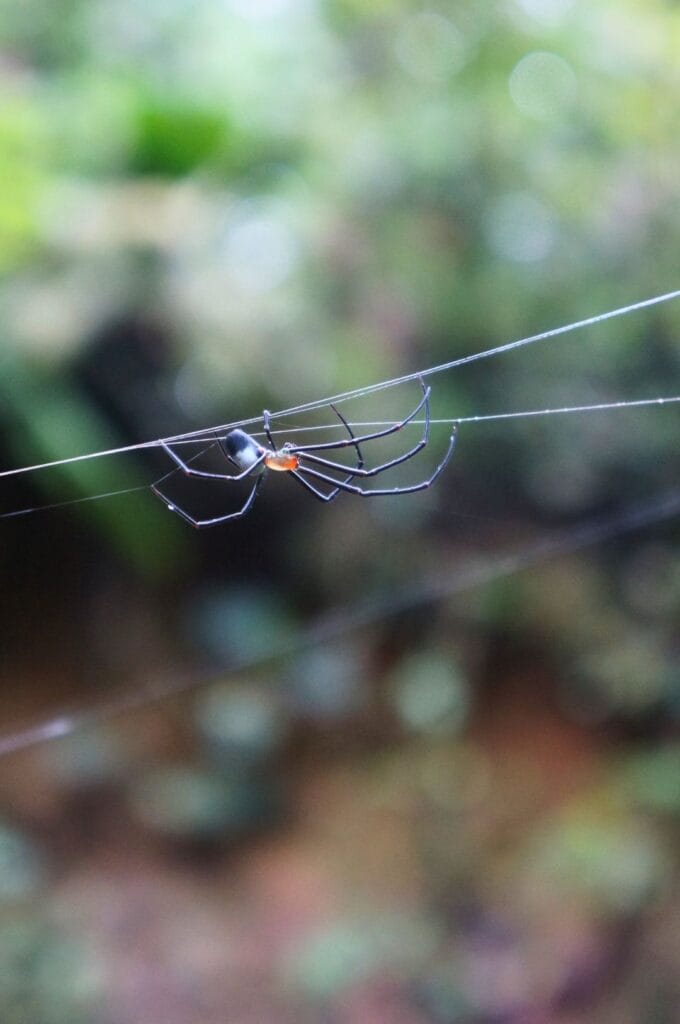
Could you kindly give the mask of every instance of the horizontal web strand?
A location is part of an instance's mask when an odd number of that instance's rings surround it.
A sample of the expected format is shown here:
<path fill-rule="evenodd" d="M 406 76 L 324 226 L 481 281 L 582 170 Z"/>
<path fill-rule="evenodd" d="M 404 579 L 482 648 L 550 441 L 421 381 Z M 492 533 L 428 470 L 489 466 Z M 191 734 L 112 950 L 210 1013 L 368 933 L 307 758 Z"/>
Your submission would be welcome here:
<path fill-rule="evenodd" d="M 492 414 L 482 414 L 463 417 L 447 418 L 430 418 L 430 425 L 455 425 L 492 421 L 600 411 L 620 410 L 639 407 L 658 406 L 680 403 L 680 396 L 663 396 L 647 399 L 625 400 L 613 402 L 522 411 L 514 411 Z M 276 434 L 301 433 L 338 428 L 342 425 L 333 423 L 328 425 L 301 426 L 276 428 Z M 352 428 L 371 428 L 391 425 L 394 421 L 352 421 Z M 423 425 L 424 419 L 413 419 L 407 426 Z M 173 444 L 186 444 L 195 443 L 195 440 L 182 440 Z M 255 432 L 255 436 L 261 436 L 265 432 Z"/>
<path fill-rule="evenodd" d="M 430 419 L 431 425 L 446 425 L 476 423 L 491 421 L 580 413 L 595 411 L 605 411 L 654 406 L 659 406 L 680 403 L 680 396 L 668 396 L 647 399 L 625 400 L 614 402 L 523 411 L 476 415 L 464 417 Z M 36 512 L 54 510 L 90 501 L 147 490 L 150 485 L 141 485 L 130 488 L 125 488 L 79 498 L 27 508 L 0 514 L 0 520 L 19 517 Z M 276 428 L 276 435 L 299 434 L 341 428 L 341 424 L 332 423 L 328 425 L 319 425 Z M 351 423 L 353 427 L 381 427 L 391 425 L 393 421 L 363 421 Z M 205 442 L 205 437 L 182 439 L 171 443 L 175 445 L 192 445 Z M 187 460 L 193 462 L 208 449 L 204 448 Z M 172 476 L 177 470 L 172 468 L 158 483 Z M 410 422 L 408 426 L 423 425 L 424 421 L 418 419 Z M 253 432 L 255 436 L 264 436 L 264 431 Z"/>

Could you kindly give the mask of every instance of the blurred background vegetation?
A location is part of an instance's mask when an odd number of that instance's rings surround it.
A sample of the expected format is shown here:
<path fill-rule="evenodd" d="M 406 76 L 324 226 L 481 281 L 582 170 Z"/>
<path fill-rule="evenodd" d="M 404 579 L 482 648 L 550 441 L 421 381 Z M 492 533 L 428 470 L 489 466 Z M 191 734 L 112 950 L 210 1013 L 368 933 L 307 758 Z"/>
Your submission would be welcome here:
<path fill-rule="evenodd" d="M 0 480 L 0 513 L 139 486 L 130 494 L 0 521 L 2 733 L 48 721 L 53 735 L 69 728 L 63 713 L 121 705 L 124 713 L 4 758 L 0 778 L 0 1019 L 9 1024 L 286 1024 L 542 1024 L 674 1022 L 680 1002 L 677 857 L 680 561 L 673 522 L 504 576 L 504 553 L 666 491 L 677 479 L 677 412 L 671 407 L 467 425 L 448 471 L 429 492 L 367 502 L 346 495 L 324 507 L 277 475 L 244 521 L 198 534 L 169 514 L 144 486 L 169 469 L 163 454 L 138 452 Z M 235 420 L 403 374 L 678 287 L 678 7 L 648 0 L 502 0 L 492 3 L 371 0 L 2 0 L 0 25 L 0 469 L 57 459 Z M 453 417 L 677 393 L 680 304 L 670 303 L 433 379 L 433 415 Z M 417 403 L 418 387 L 407 385 L 342 407 L 354 421 L 401 418 Z M 435 571 L 455 585 L 473 558 L 490 567 L 491 582 L 448 598 L 419 597 Z M 426 476 L 447 443 L 439 427 L 427 452 L 390 479 L 403 484 Z M 231 490 L 190 488 L 181 494 L 216 515 L 236 508 Z M 280 429 L 332 421 L 324 415 L 276 423 Z"/>

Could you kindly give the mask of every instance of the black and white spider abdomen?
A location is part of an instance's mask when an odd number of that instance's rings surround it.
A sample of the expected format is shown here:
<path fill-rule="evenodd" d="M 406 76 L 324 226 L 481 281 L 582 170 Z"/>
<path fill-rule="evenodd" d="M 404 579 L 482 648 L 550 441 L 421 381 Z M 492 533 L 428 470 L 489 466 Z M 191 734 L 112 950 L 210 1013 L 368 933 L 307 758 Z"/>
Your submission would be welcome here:
<path fill-rule="evenodd" d="M 254 466 L 263 454 L 263 449 L 251 436 L 241 429 L 234 429 L 225 437 L 224 447 L 228 456 L 239 469 L 246 470 Z M 262 464 L 260 460 L 258 468 L 262 469 Z"/>

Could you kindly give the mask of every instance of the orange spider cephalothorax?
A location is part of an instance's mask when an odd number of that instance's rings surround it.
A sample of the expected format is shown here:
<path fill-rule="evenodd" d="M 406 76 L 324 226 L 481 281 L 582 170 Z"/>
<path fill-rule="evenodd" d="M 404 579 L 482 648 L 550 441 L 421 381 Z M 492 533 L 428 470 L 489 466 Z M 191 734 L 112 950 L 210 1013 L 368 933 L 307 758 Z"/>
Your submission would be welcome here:
<path fill-rule="evenodd" d="M 265 457 L 264 462 L 267 468 L 276 471 L 289 471 L 297 469 L 299 464 L 299 460 L 297 456 L 285 451 L 272 452 Z"/>

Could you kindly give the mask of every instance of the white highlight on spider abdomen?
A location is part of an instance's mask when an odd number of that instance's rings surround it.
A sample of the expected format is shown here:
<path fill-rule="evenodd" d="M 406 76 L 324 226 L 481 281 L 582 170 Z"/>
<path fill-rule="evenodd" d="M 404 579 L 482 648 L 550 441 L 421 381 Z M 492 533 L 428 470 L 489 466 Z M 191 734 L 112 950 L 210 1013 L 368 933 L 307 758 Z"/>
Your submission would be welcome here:
<path fill-rule="evenodd" d="M 237 429 L 230 432 L 226 437 L 225 445 L 228 455 L 241 470 L 252 468 L 263 453 L 261 446 L 249 435 L 244 431 Z"/>

